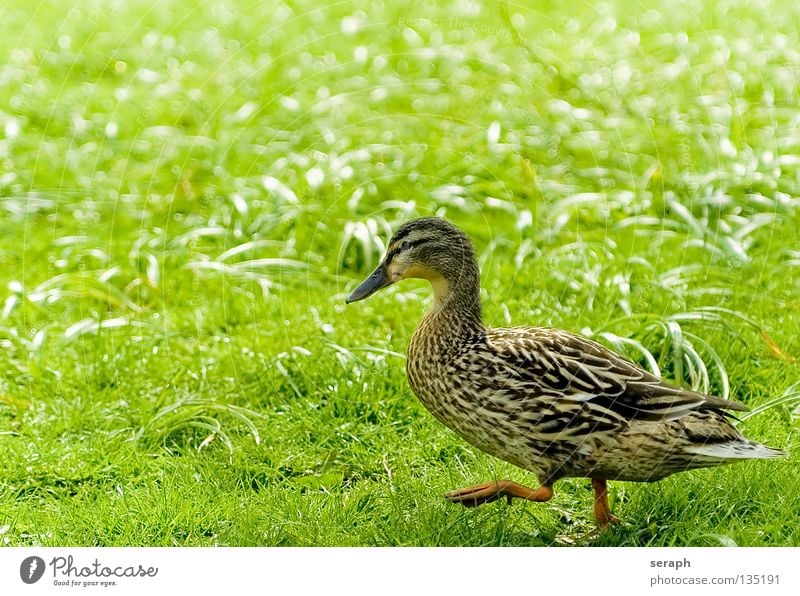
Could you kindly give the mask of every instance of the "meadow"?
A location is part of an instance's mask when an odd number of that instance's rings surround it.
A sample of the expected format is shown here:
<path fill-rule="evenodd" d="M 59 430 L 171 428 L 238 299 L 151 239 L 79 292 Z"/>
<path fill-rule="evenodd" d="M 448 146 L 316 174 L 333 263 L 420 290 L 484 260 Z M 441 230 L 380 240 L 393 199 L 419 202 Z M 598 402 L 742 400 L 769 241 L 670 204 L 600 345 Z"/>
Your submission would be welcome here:
<path fill-rule="evenodd" d="M 669 5 L 615 0 L 593 3 L 424 3 L 219 0 L 194 2 L 10 0 L 1 7 L 0 66 L 0 544 L 56 546 L 461 545 L 800 546 L 800 43 L 798 3 L 682 0 Z M 612 505 L 625 524 L 595 534 L 589 481 L 563 480 L 550 503 L 495 503 L 471 510 L 445 502 L 444 492 L 497 477 L 535 485 L 532 475 L 476 451 L 433 419 L 409 391 L 404 368 L 406 344 L 431 299 L 425 283 L 406 282 L 350 307 L 344 298 L 379 261 L 392 230 L 411 217 L 444 215 L 472 235 L 481 261 L 485 320 L 490 324 L 556 326 L 589 335 L 677 383 L 744 402 L 751 410 L 736 423 L 749 437 L 789 452 L 789 458 L 683 473 L 654 484 L 611 483 Z"/>

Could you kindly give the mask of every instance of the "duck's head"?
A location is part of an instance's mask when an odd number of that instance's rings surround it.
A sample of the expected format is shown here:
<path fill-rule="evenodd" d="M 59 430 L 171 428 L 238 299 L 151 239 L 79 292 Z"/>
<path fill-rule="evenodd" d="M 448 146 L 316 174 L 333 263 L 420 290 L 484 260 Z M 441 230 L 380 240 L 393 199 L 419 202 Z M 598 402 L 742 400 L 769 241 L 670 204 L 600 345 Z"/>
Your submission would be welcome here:
<path fill-rule="evenodd" d="M 478 284 L 479 270 L 471 240 L 458 228 L 442 218 L 428 217 L 406 222 L 398 229 L 389 242 L 386 254 L 381 263 L 370 276 L 357 287 L 347 299 L 348 304 L 365 299 L 378 291 L 403 279 L 418 278 L 429 280 L 433 287 L 437 305 L 441 305 L 456 295 L 463 299 L 478 301 Z"/>

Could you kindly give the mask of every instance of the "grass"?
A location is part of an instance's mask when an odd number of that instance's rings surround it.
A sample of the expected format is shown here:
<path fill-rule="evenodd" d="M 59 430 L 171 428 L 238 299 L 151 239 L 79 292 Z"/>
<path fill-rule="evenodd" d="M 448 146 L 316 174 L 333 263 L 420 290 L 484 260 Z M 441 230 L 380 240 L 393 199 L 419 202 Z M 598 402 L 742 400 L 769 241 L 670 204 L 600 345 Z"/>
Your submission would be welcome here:
<path fill-rule="evenodd" d="M 396 8 L 390 3 L 224 2 L 28 3 L 11 0 L 1 10 L 5 32 L 0 38 L 0 520 L 0 542 L 9 545 L 800 545 L 799 459 L 800 249 L 799 9 L 796 3 L 690 2 L 668 8 L 614 1 L 576 6 L 457 3 Z M 671 379 L 743 401 L 754 411 L 738 425 L 750 437 L 790 452 L 790 458 L 680 474 L 653 485 L 612 483 L 612 500 L 625 525 L 591 538 L 591 494 L 585 480 L 562 480 L 549 504 L 496 503 L 470 511 L 449 505 L 440 497 L 446 490 L 500 476 L 534 484 L 531 475 L 476 451 L 437 423 L 413 398 L 404 375 L 404 348 L 430 297 L 426 286 L 409 282 L 349 308 L 343 298 L 380 258 L 392 228 L 411 217 L 436 213 L 447 216 L 473 236 L 481 259 L 486 321 L 496 325 L 554 325 L 594 336 Z"/>

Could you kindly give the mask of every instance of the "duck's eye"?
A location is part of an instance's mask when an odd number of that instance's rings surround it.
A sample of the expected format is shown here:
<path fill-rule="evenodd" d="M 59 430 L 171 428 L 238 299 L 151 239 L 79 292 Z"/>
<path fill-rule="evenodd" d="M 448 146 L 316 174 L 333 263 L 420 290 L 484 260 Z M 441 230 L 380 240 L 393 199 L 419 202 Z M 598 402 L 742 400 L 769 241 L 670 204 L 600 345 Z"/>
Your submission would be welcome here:
<path fill-rule="evenodd" d="M 405 251 L 409 249 L 411 246 L 410 242 L 408 241 L 402 241 L 400 245 L 400 249 L 401 251 Z"/>

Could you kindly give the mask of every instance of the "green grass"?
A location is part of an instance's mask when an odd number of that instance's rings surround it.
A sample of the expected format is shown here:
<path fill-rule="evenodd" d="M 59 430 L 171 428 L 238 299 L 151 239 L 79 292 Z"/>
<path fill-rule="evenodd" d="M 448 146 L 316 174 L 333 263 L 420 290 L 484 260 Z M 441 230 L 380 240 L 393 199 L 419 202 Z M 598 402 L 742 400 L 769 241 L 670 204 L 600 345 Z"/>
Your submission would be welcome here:
<path fill-rule="evenodd" d="M 685 2 L 669 7 L 624 2 L 483 6 L 468 2 L 375 8 L 368 2 L 192 2 L 63 3 L 10 1 L 0 11 L 0 332 L 0 542 L 9 545 L 749 545 L 800 545 L 799 396 L 800 318 L 800 65 L 797 3 Z M 343 299 L 379 259 L 392 228 L 412 216 L 444 214 L 472 234 L 480 254 L 486 319 L 491 325 L 553 325 L 592 335 L 684 384 L 736 398 L 758 411 L 738 425 L 748 436 L 790 452 L 790 458 L 680 474 L 653 485 L 613 483 L 614 508 L 626 524 L 591 538 L 591 494 L 586 480 L 562 480 L 550 504 L 497 503 L 468 511 L 443 502 L 444 491 L 499 476 L 535 484 L 533 476 L 478 452 L 433 420 L 410 393 L 404 373 L 404 349 L 430 298 L 426 286 L 409 282 L 348 308 Z"/>

